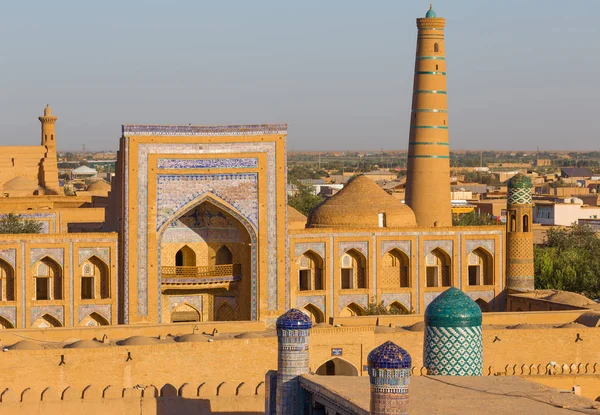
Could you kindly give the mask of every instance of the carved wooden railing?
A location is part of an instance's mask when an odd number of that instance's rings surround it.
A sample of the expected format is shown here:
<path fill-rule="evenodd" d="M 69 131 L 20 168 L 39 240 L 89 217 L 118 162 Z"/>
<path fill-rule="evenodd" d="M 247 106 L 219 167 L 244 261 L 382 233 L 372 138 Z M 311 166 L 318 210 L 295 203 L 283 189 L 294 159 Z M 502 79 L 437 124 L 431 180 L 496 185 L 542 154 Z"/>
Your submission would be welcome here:
<path fill-rule="evenodd" d="M 221 277 L 241 277 L 241 264 L 227 264 L 223 265 L 199 266 L 163 266 L 161 269 L 161 275 L 163 279 L 175 278 L 176 279 L 197 279 Z"/>

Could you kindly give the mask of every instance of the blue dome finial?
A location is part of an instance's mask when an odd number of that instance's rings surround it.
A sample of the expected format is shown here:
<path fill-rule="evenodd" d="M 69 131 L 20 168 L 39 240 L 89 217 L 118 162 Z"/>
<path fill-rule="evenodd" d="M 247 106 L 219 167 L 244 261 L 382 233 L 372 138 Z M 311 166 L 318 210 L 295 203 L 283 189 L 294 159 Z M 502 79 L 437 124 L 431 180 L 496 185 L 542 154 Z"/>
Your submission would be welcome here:
<path fill-rule="evenodd" d="M 436 16 L 435 10 L 434 12 L 432 5 L 432 2 L 430 2 L 430 8 L 426 14 L 425 18 L 435 18 Z"/>

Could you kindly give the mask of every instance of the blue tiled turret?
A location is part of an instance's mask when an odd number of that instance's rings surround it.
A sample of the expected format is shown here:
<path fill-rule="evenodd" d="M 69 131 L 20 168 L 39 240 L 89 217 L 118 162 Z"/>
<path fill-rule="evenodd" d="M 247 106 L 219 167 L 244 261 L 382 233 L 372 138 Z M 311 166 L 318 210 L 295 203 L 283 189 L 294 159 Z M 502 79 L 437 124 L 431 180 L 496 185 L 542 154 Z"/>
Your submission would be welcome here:
<path fill-rule="evenodd" d="M 368 368 L 370 380 L 371 397 L 370 400 L 370 414 L 375 415 L 391 414 L 398 415 L 403 415 L 408 414 L 408 401 L 409 397 L 408 393 L 412 360 L 408 352 L 391 341 L 387 341 L 369 353 L 368 358 Z"/>
<path fill-rule="evenodd" d="M 278 415 L 291 415 L 300 414 L 302 409 L 300 394 L 299 376 L 309 372 L 309 354 L 308 345 L 309 335 L 312 323 L 309 317 L 298 309 L 291 309 L 279 317 L 276 323 L 278 340 L 278 361 L 276 406 Z"/>
<path fill-rule="evenodd" d="M 461 291 L 455 288 L 451 287 L 436 298 L 426 309 L 425 316 L 424 364 L 430 375 L 455 376 L 477 376 L 482 375 L 483 363 L 482 333 L 482 314 L 480 308 L 474 301 Z"/>

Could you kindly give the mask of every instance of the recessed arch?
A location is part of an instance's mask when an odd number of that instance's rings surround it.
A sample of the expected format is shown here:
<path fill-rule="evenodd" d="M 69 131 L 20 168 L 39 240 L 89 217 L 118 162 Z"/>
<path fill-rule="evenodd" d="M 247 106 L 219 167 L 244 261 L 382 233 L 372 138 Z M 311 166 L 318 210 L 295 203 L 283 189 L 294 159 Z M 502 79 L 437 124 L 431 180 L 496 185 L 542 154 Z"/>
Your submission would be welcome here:
<path fill-rule="evenodd" d="M 173 213 L 170 218 L 159 227 L 157 233 L 157 240 L 161 241 L 163 237 L 165 230 L 169 228 L 172 223 L 191 211 L 204 203 L 207 203 L 228 214 L 241 224 L 248 234 L 250 241 L 250 252 L 248 257 L 253 258 L 257 258 L 257 231 L 253 224 L 234 207 L 229 203 L 212 193 L 206 193 L 190 201 Z M 251 291 L 250 300 L 250 320 L 256 320 L 258 315 L 258 308 L 257 304 L 258 292 L 258 286 L 257 282 L 258 274 L 258 264 L 253 261 L 249 267 L 250 271 L 250 281 L 247 281 Z M 162 289 L 161 284 L 161 267 L 159 267 L 158 290 L 159 310 L 161 306 Z M 158 247 L 158 255 L 160 259 L 161 244 L 159 242 Z M 215 310 L 215 318 L 219 315 L 218 310 Z M 159 314 L 159 321 L 162 321 L 162 316 Z"/>
<path fill-rule="evenodd" d="M 174 308 L 171 313 L 171 323 L 184 322 L 197 322 L 202 321 L 202 314 L 200 310 L 193 306 L 187 303 L 183 303 Z"/>
<path fill-rule="evenodd" d="M 320 365 L 316 371 L 316 375 L 327 376 L 358 376 L 358 371 L 356 367 L 347 361 L 343 359 L 337 357 L 327 361 Z"/>
<path fill-rule="evenodd" d="M 81 318 L 80 325 L 83 326 L 90 327 L 103 326 L 107 326 L 110 324 L 109 323 L 108 319 L 101 315 L 101 314 L 97 312 L 93 312 L 82 319 Z"/>
<path fill-rule="evenodd" d="M 325 321 L 325 317 L 324 314 L 319 307 L 315 306 L 311 302 L 303 307 L 303 311 L 310 317 L 314 324 L 315 323 L 321 323 Z"/>
<path fill-rule="evenodd" d="M 340 313 L 340 317 L 344 317 L 361 316 L 365 315 L 365 311 L 364 308 L 357 304 L 353 302 L 352 302 L 342 309 Z"/>
<path fill-rule="evenodd" d="M 311 290 L 324 290 L 323 277 L 323 267 L 324 261 L 322 257 L 312 250 L 308 250 L 299 256 L 298 257 L 296 262 L 298 269 L 298 288 L 300 291 Z"/>
<path fill-rule="evenodd" d="M 230 249 L 225 245 L 223 245 L 216 251 L 215 258 L 215 265 L 220 265 L 233 264 L 233 255 Z"/>
<path fill-rule="evenodd" d="M 14 328 L 14 326 L 9 320 L 2 316 L 0 316 L 0 329 L 9 329 Z"/>
<path fill-rule="evenodd" d="M 434 43 L 434 52 L 437 53 L 439 52 L 439 45 L 436 41 L 436 43 Z"/>
<path fill-rule="evenodd" d="M 341 289 L 363 289 L 367 288 L 366 263 L 366 257 L 359 250 L 352 248 L 344 253 L 341 258 L 341 266 L 340 270 L 341 284 Z"/>
<path fill-rule="evenodd" d="M 47 313 L 38 318 L 32 323 L 32 327 L 37 328 L 62 327 L 62 323 L 56 318 L 49 313 Z"/>
<path fill-rule="evenodd" d="M 33 272 L 35 283 L 36 300 L 62 300 L 63 296 L 63 283 L 62 268 L 59 263 L 50 256 L 45 256 L 33 264 Z"/>
<path fill-rule="evenodd" d="M 196 267 L 196 255 L 194 250 L 187 245 L 185 245 L 176 252 L 175 257 L 175 266 L 180 267 Z"/>
<path fill-rule="evenodd" d="M 393 314 L 398 314 L 396 315 L 405 314 L 410 314 L 410 312 L 407 307 L 403 306 L 405 305 L 403 304 L 398 301 L 394 301 L 389 305 L 389 309 L 392 315 Z"/>
<path fill-rule="evenodd" d="M 477 247 L 468 254 L 468 286 L 489 285 L 494 285 L 494 259 L 492 254 L 486 249 L 482 247 Z"/>
<path fill-rule="evenodd" d="M 15 301 L 15 286 L 14 269 L 11 264 L 4 260 L 5 259 L 0 258 L 0 301 Z"/>
<path fill-rule="evenodd" d="M 382 259 L 382 276 L 377 278 L 381 281 L 381 286 L 385 288 L 408 288 L 410 285 L 410 279 L 409 275 L 410 271 L 410 261 L 408 255 L 398 248 L 393 248 L 385 253 Z"/>
<path fill-rule="evenodd" d="M 427 287 L 448 287 L 452 285 L 452 280 L 451 257 L 446 251 L 439 247 L 438 246 L 426 255 L 425 261 L 426 263 L 426 279 Z"/>
<path fill-rule="evenodd" d="M 96 298 L 106 299 L 110 298 L 110 273 L 108 264 L 102 259 L 95 255 L 92 255 L 81 263 L 81 298 L 84 299 L 98 299 Z"/>
<path fill-rule="evenodd" d="M 227 302 L 223 302 L 217 309 L 215 313 L 215 320 L 218 321 L 234 321 L 235 319 L 235 313 L 234 308 Z"/>

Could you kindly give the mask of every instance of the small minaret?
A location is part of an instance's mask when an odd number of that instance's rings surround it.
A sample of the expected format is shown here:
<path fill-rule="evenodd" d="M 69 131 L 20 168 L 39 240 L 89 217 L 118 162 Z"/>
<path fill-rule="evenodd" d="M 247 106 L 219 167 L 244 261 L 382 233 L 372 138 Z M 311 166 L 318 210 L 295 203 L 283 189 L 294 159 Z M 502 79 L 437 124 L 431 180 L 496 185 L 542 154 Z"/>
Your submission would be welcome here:
<path fill-rule="evenodd" d="M 437 17 L 431 6 L 425 17 L 417 19 L 418 34 L 415 69 L 407 164 L 406 203 L 414 212 L 419 226 L 428 227 L 438 226 L 443 227 L 452 226 L 450 180 L 450 159 L 448 133 L 448 112 L 446 82 L 446 64 L 444 40 L 445 19 Z"/>
<path fill-rule="evenodd" d="M 409 391 L 410 375 L 412 360 L 408 352 L 390 341 L 388 341 L 370 352 L 368 356 L 368 371 L 370 379 L 370 415 L 408 415 Z"/>
<path fill-rule="evenodd" d="M 276 405 L 276 415 L 301 415 L 302 405 L 300 394 L 299 376 L 309 372 L 309 336 L 312 323 L 309 317 L 298 309 L 291 309 L 278 318 L 276 324 L 278 340 L 278 359 Z"/>
<path fill-rule="evenodd" d="M 425 312 L 424 352 L 423 361 L 429 375 L 440 376 L 481 376 L 483 371 L 482 312 L 478 305 L 464 293 L 455 287 L 450 287 L 429 304 Z"/>
<path fill-rule="evenodd" d="M 506 282 L 508 290 L 514 292 L 525 292 L 534 290 L 534 260 L 532 218 L 532 182 L 529 177 L 519 173 L 511 178 L 507 184 L 508 198 L 507 202 L 506 255 Z"/>
<path fill-rule="evenodd" d="M 47 105 L 42 116 L 38 117 L 41 123 L 41 144 L 45 149 L 45 156 L 40 164 L 39 185 L 45 189 L 49 194 L 61 194 L 63 193 L 59 185 L 58 178 L 57 158 L 55 132 L 55 124 L 58 118 L 52 115 L 51 108 Z"/>

